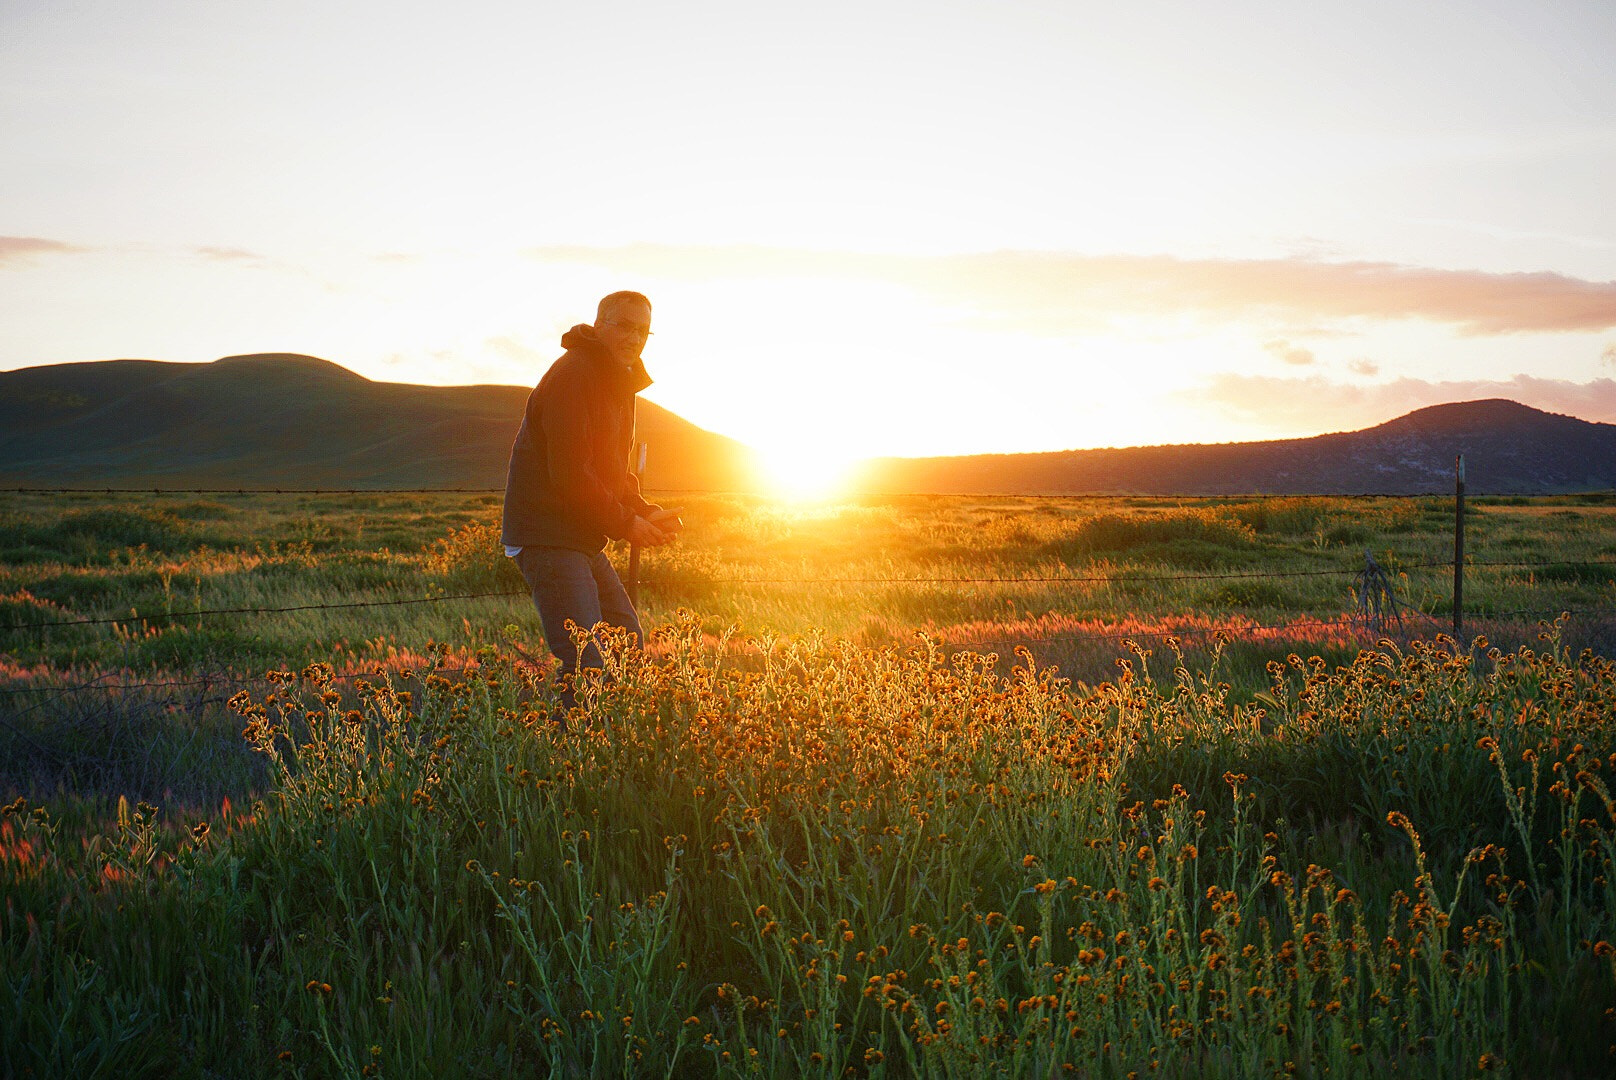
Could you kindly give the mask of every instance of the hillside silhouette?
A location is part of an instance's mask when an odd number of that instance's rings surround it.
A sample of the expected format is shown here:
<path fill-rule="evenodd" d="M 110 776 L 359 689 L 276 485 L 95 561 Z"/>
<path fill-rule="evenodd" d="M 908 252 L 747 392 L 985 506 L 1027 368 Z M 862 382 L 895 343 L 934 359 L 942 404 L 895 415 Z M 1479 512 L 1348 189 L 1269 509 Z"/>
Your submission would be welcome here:
<path fill-rule="evenodd" d="M 1284 493 L 1309 494 L 1419 494 L 1453 490 L 1455 455 L 1465 455 L 1467 490 L 1480 494 L 1546 494 L 1616 488 L 1616 426 L 1541 411 L 1504 398 L 1428 406 L 1368 429 L 1296 439 L 1219 444 L 1190 444 L 921 459 L 877 459 L 864 464 L 854 483 L 867 492 L 1207 494 Z"/>
<path fill-rule="evenodd" d="M 0 484 L 159 487 L 499 487 L 530 387 L 491 385 L 436 387 L 372 381 L 332 362 L 299 354 L 253 354 L 201 364 L 124 360 L 49 365 L 0 373 Z M 1542 494 L 1616 487 L 1616 425 L 1583 421 L 1499 398 L 1426 407 L 1368 429 L 1297 439 L 906 459 L 874 459 L 856 469 L 851 487 L 865 493 L 1014 494 L 1412 494 L 1452 490 L 1454 455 L 1465 454 L 1469 490 L 1479 494 Z M 649 445 L 647 488 L 743 491 L 761 488 L 755 452 L 742 443 L 705 430 L 642 398 L 638 433 Z"/>
<path fill-rule="evenodd" d="M 373 381 L 327 360 L 296 354 L 256 354 L 226 357 L 208 364 L 129 360 L 60 364 L 0 373 L 0 479 L 11 484 L 147 486 L 501 487 L 507 460 L 531 387 L 492 385 L 437 387 Z M 642 398 L 638 412 L 638 435 L 650 445 L 645 484 L 657 488 L 743 489 L 755 485 L 753 453 L 741 443 L 704 430 Z"/>

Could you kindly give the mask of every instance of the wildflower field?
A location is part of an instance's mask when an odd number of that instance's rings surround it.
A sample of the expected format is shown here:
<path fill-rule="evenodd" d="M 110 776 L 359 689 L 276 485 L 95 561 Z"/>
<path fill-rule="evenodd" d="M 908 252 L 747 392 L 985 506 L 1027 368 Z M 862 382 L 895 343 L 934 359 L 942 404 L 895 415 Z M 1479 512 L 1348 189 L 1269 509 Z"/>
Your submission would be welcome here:
<path fill-rule="evenodd" d="M 607 638 L 608 677 L 586 685 L 570 732 L 555 728 L 534 616 L 520 595 L 338 609 L 330 605 L 520 590 L 493 542 L 498 503 L 479 496 L 7 496 L 0 522 L 0 895 L 0 1076 L 1470 1076 L 1608 1076 L 1616 1059 L 1615 670 L 1605 609 L 1616 605 L 1609 498 L 1481 502 L 1470 521 L 1466 641 L 1443 635 L 1452 508 L 1438 500 L 880 500 L 808 509 L 709 495 L 687 502 L 688 541 L 646 555 L 642 606 L 653 640 L 639 653 Z M 1371 628 L 1347 618 L 1366 548 L 1421 614 Z"/>

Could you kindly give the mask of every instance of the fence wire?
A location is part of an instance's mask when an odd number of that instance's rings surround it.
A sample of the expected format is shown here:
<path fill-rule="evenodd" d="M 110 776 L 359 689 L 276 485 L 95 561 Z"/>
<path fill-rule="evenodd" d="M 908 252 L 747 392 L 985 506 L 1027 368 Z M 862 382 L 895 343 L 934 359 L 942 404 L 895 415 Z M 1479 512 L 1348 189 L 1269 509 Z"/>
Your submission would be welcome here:
<path fill-rule="evenodd" d="M 1258 624 L 1236 627 L 1196 627 L 1167 630 L 1135 630 L 1112 632 L 1089 632 L 1041 637 L 1023 636 L 939 642 L 948 647 L 991 645 L 1038 645 L 1055 642 L 1177 638 L 1225 635 L 1232 639 L 1259 633 L 1314 629 L 1356 629 L 1371 630 L 1383 637 L 1393 637 L 1384 627 L 1376 628 L 1372 621 L 1359 614 L 1348 614 L 1329 619 L 1301 620 L 1282 623 Z M 1616 617 L 1616 607 L 1573 609 L 1526 609 L 1496 612 L 1472 613 L 1467 617 L 1476 622 L 1530 618 L 1553 619 L 1561 616 L 1586 617 Z M 1427 612 L 1416 612 L 1427 618 L 1442 624 Z"/>
<path fill-rule="evenodd" d="M 852 498 L 950 498 L 1051 500 L 1062 499 L 1119 500 L 1136 499 L 1234 499 L 1252 501 L 1304 499 L 1453 499 L 1453 489 L 1421 492 L 1375 491 L 1297 494 L 1272 492 L 1125 492 L 1107 491 L 1044 493 L 1026 492 L 887 492 L 863 491 L 850 494 Z M 273 487 L 74 487 L 20 486 L 0 488 L 0 493 L 48 495 L 63 494 L 221 495 L 298 494 L 323 495 L 466 494 L 504 494 L 505 487 L 379 487 L 355 488 Z M 721 491 L 693 488 L 655 488 L 655 494 L 690 496 L 764 495 L 759 491 Z M 1531 497 L 1510 493 L 1470 493 L 1471 499 Z"/>
<path fill-rule="evenodd" d="M 1363 567 L 1281 571 L 1238 571 L 1168 574 L 1113 573 L 1084 575 L 873 577 L 651 577 L 638 581 L 638 586 L 651 589 L 712 586 L 841 585 L 888 587 L 932 585 L 1130 584 L 1253 579 L 1275 579 L 1359 575 Z M 56 628 L 188 620 L 235 615 L 257 615 L 402 606 L 527 596 L 525 588 L 316 604 L 211 608 L 3 625 L 0 632 L 43 631 Z M 1324 628 L 1344 629 L 1371 625 L 1363 616 L 1350 614 L 1329 619 L 1312 619 L 1234 627 L 1199 627 L 1157 631 L 1088 632 L 1035 637 L 1025 635 L 939 642 L 949 648 L 1137 639 L 1182 638 L 1221 634 L 1231 637 Z M 186 495 L 301 495 L 500 494 L 504 488 L 297 488 L 289 487 L 139 488 L 13 487 L 0 490 L 15 494 Z M 1447 498 L 1451 493 L 1367 493 L 1303 496 L 1256 493 L 1192 494 L 1143 496 L 1136 493 L 1066 493 L 1057 495 L 979 494 L 973 498 L 1079 499 L 1292 499 L 1299 498 L 1404 499 Z M 0 694 L 40 693 L 53 694 L 263 683 L 267 677 L 212 676 L 188 679 L 109 684 L 98 678 L 84 683 L 0 688 Z M 1616 559 L 1467 561 L 1464 570 L 1571 568 L 1584 569 L 1616 565 Z M 1554 609 L 1470 612 L 1471 619 L 1556 618 L 1562 615 L 1597 617 L 1616 615 L 1616 608 Z M 1394 572 L 1453 567 L 1451 559 L 1388 567 Z M 340 679 L 389 677 L 386 670 L 333 676 Z M 712 495 L 718 492 L 669 489 L 666 494 Z M 1431 613 L 1408 609 L 1435 623 Z M 444 670 L 460 673 L 473 669 L 468 667 Z"/>
<path fill-rule="evenodd" d="M 480 488 L 458 487 L 436 488 L 342 488 L 248 487 L 196 488 L 126 487 L 118 488 L 63 487 L 0 487 L 0 492 L 11 494 L 92 494 L 110 495 L 123 494 L 155 495 L 174 494 L 226 494 L 230 495 L 289 494 L 349 495 L 366 494 L 504 494 L 504 488 Z"/>
<path fill-rule="evenodd" d="M 714 585 L 873 585 L 884 586 L 982 584 L 1012 585 L 1029 584 L 1128 584 L 1251 579 L 1274 579 L 1358 575 L 1362 567 L 1287 571 L 1237 571 L 1212 573 L 1079 575 L 942 577 L 803 577 L 651 578 L 639 580 L 640 587 L 698 587 Z M 180 620 L 228 615 L 255 615 L 413 605 L 455 601 L 526 596 L 526 589 L 509 589 L 470 593 L 269 607 L 210 608 L 65 620 L 55 620 L 0 625 L 0 631 L 32 631 L 52 628 Z M 1466 569 L 1476 569 L 1616 566 L 1616 559 L 1466 563 Z M 1391 568 L 1396 571 L 1452 567 L 1452 562 L 1422 562 Z"/>
<path fill-rule="evenodd" d="M 1235 626 L 1192 627 L 1155 630 L 1097 631 L 1039 636 L 1029 635 L 955 640 L 936 638 L 936 643 L 947 650 L 966 650 L 986 646 L 1037 646 L 1076 642 L 1180 639 L 1222 635 L 1232 640 L 1263 633 L 1283 633 L 1314 629 L 1355 630 L 1391 637 L 1383 628 L 1376 628 L 1362 616 L 1349 614 L 1327 619 L 1309 619 Z M 268 675 L 242 676 L 222 674 L 188 679 L 109 683 L 100 678 L 77 684 L 47 684 L 0 688 L 0 695 L 39 694 L 62 696 L 89 691 L 116 692 L 161 688 L 259 685 L 281 681 Z M 1547 621 L 1567 617 L 1616 617 L 1616 607 L 1571 609 L 1562 607 L 1478 613 L 1471 617 L 1478 622 L 1534 618 Z M 333 680 L 397 678 L 406 670 L 420 676 L 432 674 L 467 674 L 483 670 L 483 664 L 449 667 L 442 666 L 391 670 L 385 669 L 331 674 Z M 531 658 L 524 653 L 522 659 L 531 663 Z M 732 644 L 725 651 L 738 651 Z"/>
<path fill-rule="evenodd" d="M 80 683 L 52 684 L 0 688 L 0 694 L 15 694 L 32 693 L 64 695 L 92 690 L 103 691 L 126 691 L 159 688 L 228 686 L 233 687 L 274 683 L 285 680 L 267 675 L 232 675 L 223 673 L 209 676 L 174 680 L 161 680 L 121 683 L 106 683 L 103 677 Z M 434 674 L 464 674 L 481 670 L 481 665 L 462 665 L 458 666 L 436 666 L 391 670 L 385 669 L 329 674 L 328 681 L 399 678 L 406 670 L 422 676 Z"/>
<path fill-rule="evenodd" d="M 142 615 L 133 613 L 123 616 L 51 621 L 0 626 L 0 630 L 35 630 L 59 627 L 102 625 L 209 617 L 223 615 L 249 615 L 413 605 L 497 597 L 526 596 L 526 590 L 502 590 L 478 593 L 448 594 L 422 597 L 269 607 L 251 607 L 198 609 Z"/>

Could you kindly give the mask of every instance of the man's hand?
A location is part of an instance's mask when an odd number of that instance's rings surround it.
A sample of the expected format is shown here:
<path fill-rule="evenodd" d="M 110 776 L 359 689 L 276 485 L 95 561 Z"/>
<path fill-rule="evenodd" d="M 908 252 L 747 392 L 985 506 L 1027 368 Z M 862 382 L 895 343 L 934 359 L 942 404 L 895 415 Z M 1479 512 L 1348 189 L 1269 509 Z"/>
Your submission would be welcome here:
<path fill-rule="evenodd" d="M 632 521 L 629 534 L 629 539 L 632 544 L 642 547 L 655 547 L 671 542 L 672 536 L 644 517 L 635 516 Z"/>
<path fill-rule="evenodd" d="M 679 516 L 682 506 L 673 508 L 659 509 L 648 516 L 649 521 L 671 537 L 677 534 L 683 530 L 684 524 Z"/>

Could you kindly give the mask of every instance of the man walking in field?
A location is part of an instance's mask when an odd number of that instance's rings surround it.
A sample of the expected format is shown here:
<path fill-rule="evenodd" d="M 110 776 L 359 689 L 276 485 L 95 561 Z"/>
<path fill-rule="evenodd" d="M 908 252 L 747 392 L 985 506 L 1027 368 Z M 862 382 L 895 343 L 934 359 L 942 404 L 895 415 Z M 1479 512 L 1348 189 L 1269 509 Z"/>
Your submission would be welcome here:
<path fill-rule="evenodd" d="M 566 627 L 569 622 L 587 629 L 603 622 L 644 641 L 637 615 L 604 549 L 608 539 L 626 540 L 645 548 L 669 543 L 682 526 L 676 512 L 645 501 L 629 462 L 633 441 L 636 394 L 652 383 L 639 356 L 650 334 L 651 304 L 638 292 L 615 292 L 600 300 L 594 325 L 578 324 L 561 337 L 565 352 L 554 362 L 528 398 L 523 421 L 511 450 L 503 512 L 502 539 L 507 555 L 515 558 L 539 612 L 547 645 L 562 660 L 561 697 L 564 710 L 573 704 L 573 679 L 580 667 L 601 667 L 601 654 L 592 642 L 579 654 Z"/>

